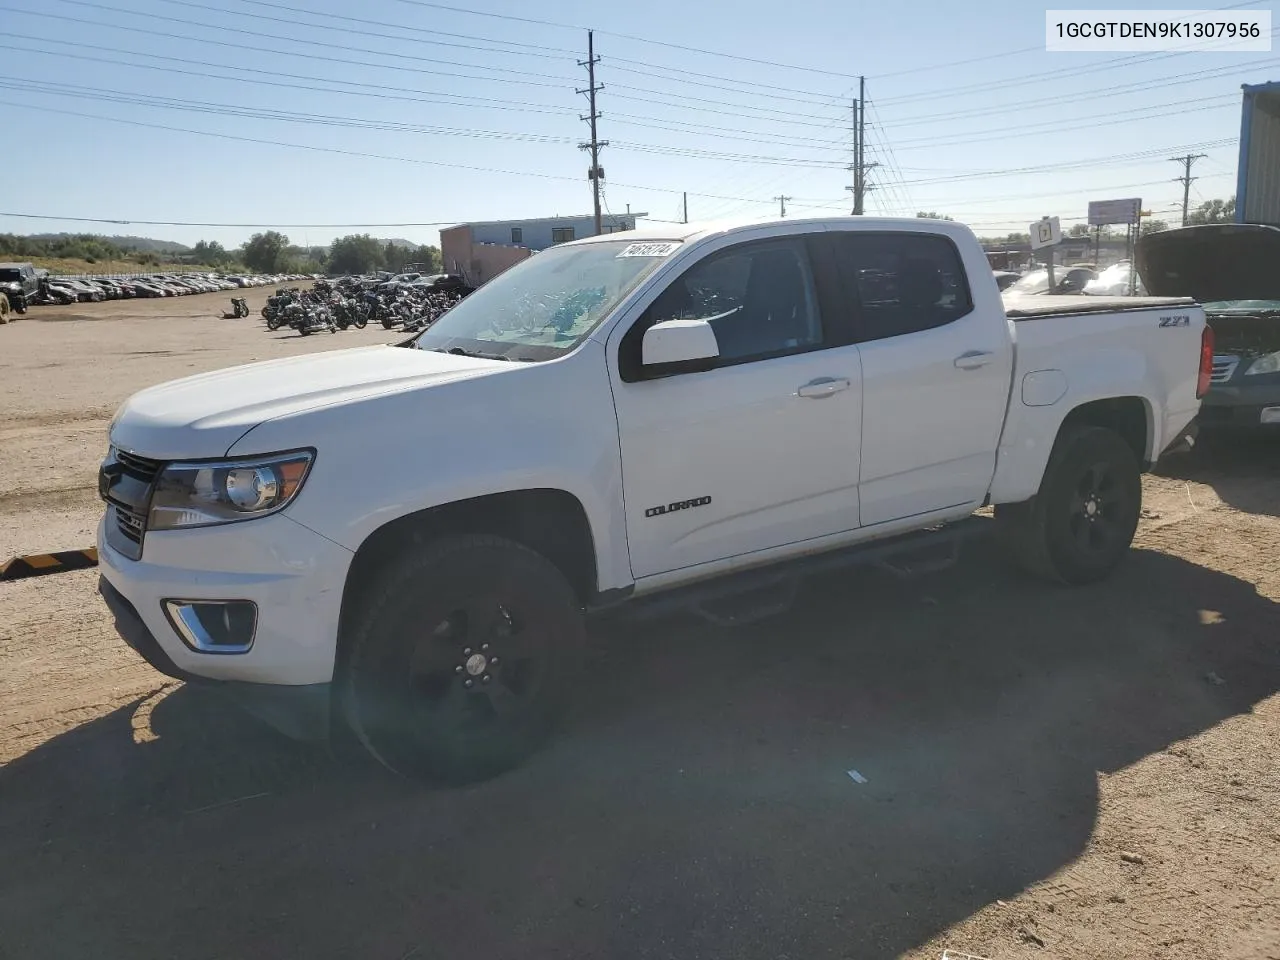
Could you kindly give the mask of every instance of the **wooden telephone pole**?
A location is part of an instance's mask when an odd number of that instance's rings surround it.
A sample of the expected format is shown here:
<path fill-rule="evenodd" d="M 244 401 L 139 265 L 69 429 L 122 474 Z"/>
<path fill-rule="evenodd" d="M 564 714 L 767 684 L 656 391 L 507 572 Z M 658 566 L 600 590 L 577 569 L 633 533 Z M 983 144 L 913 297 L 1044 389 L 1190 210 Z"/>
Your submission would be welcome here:
<path fill-rule="evenodd" d="M 599 163 L 599 152 L 608 142 L 598 140 L 597 123 L 601 116 L 597 110 L 596 95 L 603 89 L 603 85 L 597 85 L 595 79 L 595 67 L 600 59 L 594 53 L 593 31 L 588 31 L 588 57 L 586 61 L 579 61 L 579 66 L 587 67 L 589 87 L 575 91 L 588 96 L 589 114 L 585 116 L 579 116 L 581 120 L 589 122 L 590 130 L 590 142 L 579 144 L 579 149 L 590 151 L 591 166 L 588 172 L 588 178 L 592 185 L 594 224 L 595 235 L 602 233 L 600 186 L 605 174 Z"/>

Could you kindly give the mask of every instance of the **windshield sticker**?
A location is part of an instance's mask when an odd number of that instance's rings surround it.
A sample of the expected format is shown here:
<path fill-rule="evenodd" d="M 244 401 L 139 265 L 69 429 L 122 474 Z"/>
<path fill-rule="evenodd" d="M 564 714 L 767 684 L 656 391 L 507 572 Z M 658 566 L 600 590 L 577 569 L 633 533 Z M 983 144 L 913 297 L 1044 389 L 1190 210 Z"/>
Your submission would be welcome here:
<path fill-rule="evenodd" d="M 679 247 L 679 242 L 638 242 L 630 244 L 617 254 L 617 258 L 634 257 L 667 257 Z"/>

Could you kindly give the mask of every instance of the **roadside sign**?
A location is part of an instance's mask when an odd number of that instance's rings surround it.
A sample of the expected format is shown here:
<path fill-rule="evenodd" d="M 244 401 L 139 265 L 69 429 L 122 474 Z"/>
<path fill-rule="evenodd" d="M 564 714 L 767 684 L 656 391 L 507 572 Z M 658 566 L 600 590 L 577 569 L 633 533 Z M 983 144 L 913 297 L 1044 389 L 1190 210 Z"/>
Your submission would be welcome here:
<path fill-rule="evenodd" d="M 1097 201 L 1091 201 L 1088 205 L 1088 225 L 1101 226 L 1116 224 L 1130 224 L 1137 223 L 1141 214 L 1141 200 L 1137 198 Z"/>
<path fill-rule="evenodd" d="M 1029 225 L 1030 244 L 1033 249 L 1054 245 L 1061 241 L 1060 221 L 1058 217 L 1046 217 Z"/>

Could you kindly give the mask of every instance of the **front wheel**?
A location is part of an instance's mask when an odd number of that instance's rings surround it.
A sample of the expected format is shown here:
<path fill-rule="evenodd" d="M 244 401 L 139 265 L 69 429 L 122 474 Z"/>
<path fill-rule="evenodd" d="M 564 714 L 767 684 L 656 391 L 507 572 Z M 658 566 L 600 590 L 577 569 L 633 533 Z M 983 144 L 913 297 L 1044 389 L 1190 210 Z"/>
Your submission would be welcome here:
<path fill-rule="evenodd" d="M 1075 585 L 1104 580 L 1124 560 L 1132 543 L 1141 510 L 1142 489 L 1140 464 L 1132 449 L 1118 434 L 1103 427 L 1080 427 L 1060 437 L 1051 456 L 1038 495 L 1025 503 L 996 506 L 996 521 L 1015 560 L 1038 576 Z"/>
<path fill-rule="evenodd" d="M 460 782 L 490 777 L 517 764 L 542 744 L 567 704 L 585 645 L 585 629 L 579 603 L 559 568 L 523 545 L 493 536 L 472 535 L 444 538 L 396 559 L 353 623 L 349 657 L 340 688 L 345 715 L 353 732 L 373 757 L 395 772 Z"/>
<path fill-rule="evenodd" d="M 364 329 L 367 325 L 367 318 L 359 314 L 353 319 L 354 326 L 358 329 Z"/>
<path fill-rule="evenodd" d="M 8 324 L 10 317 L 10 304 L 6 294 L 0 294 L 0 324 Z"/>

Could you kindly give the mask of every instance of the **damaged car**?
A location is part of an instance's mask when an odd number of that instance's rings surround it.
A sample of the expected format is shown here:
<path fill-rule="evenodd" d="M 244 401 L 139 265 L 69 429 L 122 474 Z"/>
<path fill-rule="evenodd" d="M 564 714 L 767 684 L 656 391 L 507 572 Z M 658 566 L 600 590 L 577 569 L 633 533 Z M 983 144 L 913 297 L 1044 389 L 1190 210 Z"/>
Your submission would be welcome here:
<path fill-rule="evenodd" d="M 1215 339 L 1210 390 L 1203 400 L 1197 423 L 1201 430 L 1225 429 L 1280 430 L 1280 227 L 1253 224 L 1225 223 L 1187 227 L 1143 236 L 1136 245 L 1137 268 L 1150 294 L 1157 296 L 1190 296 L 1202 304 Z"/>

